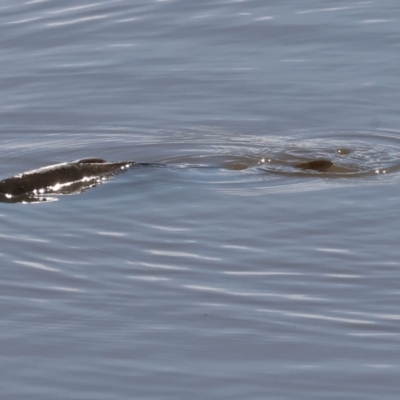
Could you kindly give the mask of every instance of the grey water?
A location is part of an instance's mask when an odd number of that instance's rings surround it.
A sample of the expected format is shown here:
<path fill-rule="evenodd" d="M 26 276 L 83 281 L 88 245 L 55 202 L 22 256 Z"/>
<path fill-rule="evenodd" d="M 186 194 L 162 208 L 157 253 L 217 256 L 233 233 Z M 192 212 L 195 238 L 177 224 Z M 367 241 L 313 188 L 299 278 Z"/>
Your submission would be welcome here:
<path fill-rule="evenodd" d="M 51 201 L 33 204 L 0 204 L 0 386 L 2 399 L 307 399 L 397 399 L 400 388 L 400 252 L 399 248 L 400 150 L 400 44 L 399 3 L 393 0 L 370 1 L 148 0 L 91 1 L 1 0 L 0 5 L 0 178 L 47 165 L 89 157 L 168 164 L 165 168 L 134 168 L 79 194 L 53 196 Z M 327 157 L 342 168 L 354 168 L 356 172 L 347 174 L 292 170 L 292 163 Z"/>

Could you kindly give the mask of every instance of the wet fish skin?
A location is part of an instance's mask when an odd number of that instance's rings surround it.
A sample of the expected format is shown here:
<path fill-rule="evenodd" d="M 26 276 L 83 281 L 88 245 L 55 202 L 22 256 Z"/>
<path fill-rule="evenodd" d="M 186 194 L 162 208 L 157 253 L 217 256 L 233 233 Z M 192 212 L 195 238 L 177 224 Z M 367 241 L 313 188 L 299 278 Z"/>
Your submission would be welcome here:
<path fill-rule="evenodd" d="M 123 171 L 124 169 L 137 163 L 133 161 L 128 161 L 109 163 L 102 159 L 98 158 L 88 158 L 65 163 L 56 164 L 23 173 L 0 181 L 0 193 L 6 196 L 19 196 L 26 195 L 35 191 L 52 187 L 56 185 L 61 185 L 81 181 L 86 179 L 111 176 Z"/>

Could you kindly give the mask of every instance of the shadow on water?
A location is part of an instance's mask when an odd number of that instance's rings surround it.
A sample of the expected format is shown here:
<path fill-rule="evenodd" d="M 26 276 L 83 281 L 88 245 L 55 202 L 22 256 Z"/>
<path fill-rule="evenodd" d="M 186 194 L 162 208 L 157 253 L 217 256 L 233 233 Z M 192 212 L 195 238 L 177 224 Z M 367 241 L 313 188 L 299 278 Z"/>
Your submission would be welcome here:
<path fill-rule="evenodd" d="M 250 142 L 248 136 L 242 141 L 238 138 L 222 141 L 216 145 L 215 140 L 207 147 L 202 146 L 203 154 L 192 154 L 165 158 L 155 163 L 144 163 L 133 161 L 106 162 L 98 158 L 84 159 L 44 167 L 7 178 L 0 181 L 0 202 L 9 203 L 31 203 L 55 201 L 58 195 L 79 194 L 104 182 L 131 167 L 166 167 L 172 170 L 182 169 L 189 170 L 208 170 L 234 172 L 242 175 L 239 181 L 243 182 L 243 177 L 251 181 L 250 175 L 258 180 L 262 179 L 267 188 L 271 182 L 268 177 L 279 178 L 280 187 L 287 185 L 293 185 L 293 179 L 307 179 L 311 177 L 320 179 L 345 179 L 348 183 L 350 179 L 374 177 L 378 175 L 396 174 L 400 169 L 399 141 L 396 134 L 385 133 L 372 135 L 367 133 L 352 134 L 350 138 L 329 136 L 310 138 L 309 132 L 306 138 L 297 137 L 288 139 L 276 137 L 258 138 Z M 187 150 L 193 152 L 197 146 L 193 146 Z M 272 186 L 276 185 L 275 180 Z"/>

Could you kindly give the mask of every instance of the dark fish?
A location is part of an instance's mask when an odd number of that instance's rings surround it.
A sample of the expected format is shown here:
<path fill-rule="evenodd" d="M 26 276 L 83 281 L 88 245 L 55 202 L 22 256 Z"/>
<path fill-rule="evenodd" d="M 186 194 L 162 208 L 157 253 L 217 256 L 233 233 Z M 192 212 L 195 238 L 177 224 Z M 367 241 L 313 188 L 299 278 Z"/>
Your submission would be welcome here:
<path fill-rule="evenodd" d="M 321 172 L 325 171 L 333 165 L 333 163 L 329 160 L 323 159 L 319 159 L 321 160 L 314 160 L 309 162 L 298 164 L 295 166 L 298 168 L 306 170 L 313 170 Z"/>
<path fill-rule="evenodd" d="M 71 162 L 61 163 L 29 171 L 0 181 L 0 202 L 31 202 L 44 201 L 49 200 L 44 195 L 55 194 L 66 194 L 79 193 L 91 187 L 95 186 L 102 181 L 128 169 L 133 166 L 146 166 L 165 167 L 167 164 L 140 163 L 133 161 L 125 161 L 109 163 L 102 159 L 98 158 L 88 158 Z M 330 171 L 335 167 L 330 160 L 324 159 L 319 159 L 295 165 L 295 167 L 305 170 L 312 170 L 320 172 Z M 339 172 L 349 172 L 348 168 L 343 170 Z"/>
<path fill-rule="evenodd" d="M 134 165 L 145 165 L 145 163 L 139 163 L 131 161 L 108 163 L 102 159 L 96 158 L 88 158 L 65 163 L 56 164 L 23 173 L 0 181 L 0 194 L 2 194 L 0 201 L 10 202 L 29 201 L 40 201 L 40 195 L 56 193 L 77 193 L 94 186 L 102 180 L 121 172 Z"/>

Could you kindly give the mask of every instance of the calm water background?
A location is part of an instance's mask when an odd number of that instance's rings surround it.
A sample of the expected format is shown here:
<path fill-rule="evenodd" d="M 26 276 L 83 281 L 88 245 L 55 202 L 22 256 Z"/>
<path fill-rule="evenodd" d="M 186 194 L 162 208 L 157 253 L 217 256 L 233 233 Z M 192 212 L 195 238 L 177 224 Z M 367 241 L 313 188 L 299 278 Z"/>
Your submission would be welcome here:
<path fill-rule="evenodd" d="M 279 0 L 261 1 L 129 0 L 95 2 L 85 1 L 1 0 L 0 5 L 0 101 L 1 177 L 56 162 L 94 156 L 114 160 L 164 161 L 184 157 L 203 159 L 298 154 L 305 158 L 349 147 L 371 174 L 353 178 L 272 174 L 262 170 L 229 171 L 222 168 L 190 168 L 177 162 L 170 168 L 136 168 L 78 196 L 62 196 L 57 202 L 32 205 L 0 204 L 0 331 L 1 399 L 334 399 L 397 399 L 400 391 L 400 262 L 398 213 L 400 173 L 381 173 L 400 159 L 400 43 L 399 2 L 394 0 L 366 1 Z"/>

